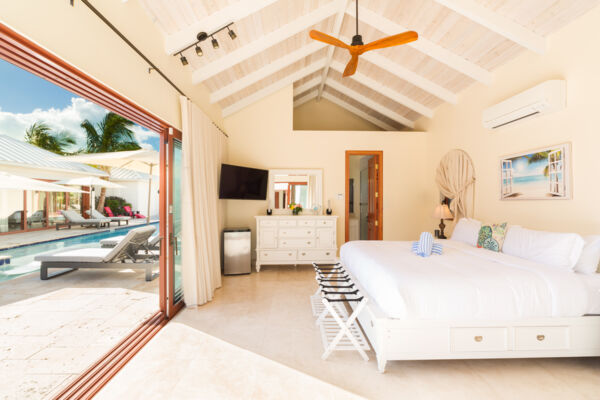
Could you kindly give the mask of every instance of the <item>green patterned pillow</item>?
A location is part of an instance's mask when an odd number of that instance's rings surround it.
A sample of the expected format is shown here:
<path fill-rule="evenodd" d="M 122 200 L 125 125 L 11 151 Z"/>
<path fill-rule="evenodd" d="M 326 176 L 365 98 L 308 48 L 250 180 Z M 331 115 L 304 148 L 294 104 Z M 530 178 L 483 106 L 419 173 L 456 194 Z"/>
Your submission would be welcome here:
<path fill-rule="evenodd" d="M 477 247 L 499 252 L 502 248 L 503 243 L 505 238 L 507 223 L 506 222 L 501 224 L 482 224 L 478 236 Z"/>

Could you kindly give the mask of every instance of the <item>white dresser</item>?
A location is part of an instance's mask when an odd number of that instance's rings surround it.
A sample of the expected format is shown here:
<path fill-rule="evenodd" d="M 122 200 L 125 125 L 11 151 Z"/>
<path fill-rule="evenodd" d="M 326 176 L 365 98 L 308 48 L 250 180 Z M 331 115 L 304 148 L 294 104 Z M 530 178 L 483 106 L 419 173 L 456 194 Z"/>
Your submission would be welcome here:
<path fill-rule="evenodd" d="M 303 216 L 279 215 L 277 216 L 256 216 L 257 251 L 256 268 L 258 273 L 262 265 L 268 264 L 273 265 L 285 265 L 310 264 L 314 262 L 333 262 L 337 257 L 336 228 L 337 216 L 309 215 Z"/>

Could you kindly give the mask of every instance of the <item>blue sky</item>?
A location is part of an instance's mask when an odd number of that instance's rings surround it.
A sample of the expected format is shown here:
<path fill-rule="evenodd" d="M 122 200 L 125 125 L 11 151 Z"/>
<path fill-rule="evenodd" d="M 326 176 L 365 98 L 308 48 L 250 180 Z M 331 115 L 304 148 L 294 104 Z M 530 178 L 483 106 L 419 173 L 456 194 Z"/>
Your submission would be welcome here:
<path fill-rule="evenodd" d="M 84 144 L 84 131 L 78 126 L 85 118 L 96 124 L 106 114 L 107 110 L 76 95 L 5 61 L 0 58 L 0 134 L 7 135 L 24 141 L 24 130 L 35 121 L 42 121 L 58 132 L 67 131 L 73 134 L 78 141 L 78 147 Z M 158 135 L 136 124 L 134 131 L 141 147 L 159 149 L 159 139 Z"/>

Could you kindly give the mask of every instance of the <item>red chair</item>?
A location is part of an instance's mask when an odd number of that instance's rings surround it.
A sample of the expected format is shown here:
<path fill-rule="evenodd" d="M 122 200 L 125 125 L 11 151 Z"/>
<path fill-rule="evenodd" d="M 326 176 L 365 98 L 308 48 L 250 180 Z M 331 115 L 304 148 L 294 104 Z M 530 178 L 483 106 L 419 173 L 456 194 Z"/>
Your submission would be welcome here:
<path fill-rule="evenodd" d="M 105 212 L 108 217 L 115 217 L 115 216 L 110 207 L 105 206 L 104 208 Z M 125 215 L 117 215 L 117 217 L 122 217 Z"/>
<path fill-rule="evenodd" d="M 123 208 L 126 214 L 131 217 L 134 218 L 140 219 L 144 219 L 147 217 L 139 213 L 136 213 L 134 214 L 130 206 L 123 206 Z"/>

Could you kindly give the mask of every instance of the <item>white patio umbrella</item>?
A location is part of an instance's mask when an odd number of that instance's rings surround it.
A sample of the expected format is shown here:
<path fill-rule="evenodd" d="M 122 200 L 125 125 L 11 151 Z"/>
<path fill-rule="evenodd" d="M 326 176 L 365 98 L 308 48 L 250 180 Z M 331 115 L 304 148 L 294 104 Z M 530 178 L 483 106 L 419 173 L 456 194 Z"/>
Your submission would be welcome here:
<path fill-rule="evenodd" d="M 0 189 L 11 189 L 37 191 L 61 192 L 88 193 L 81 190 L 60 185 L 20 176 L 14 175 L 1 171 L 0 172 Z"/>
<path fill-rule="evenodd" d="M 87 164 L 124 168 L 149 173 L 148 190 L 148 200 L 147 223 L 150 219 L 151 187 L 152 179 L 152 173 L 153 167 L 159 165 L 159 152 L 152 150 L 145 150 L 143 149 L 139 150 L 101 153 L 84 154 L 66 157 L 64 159 Z"/>
<path fill-rule="evenodd" d="M 94 186 L 110 188 L 123 188 L 123 186 L 118 184 L 107 181 L 94 176 L 85 177 L 73 178 L 60 181 L 56 182 L 58 184 L 66 185 L 85 186 L 94 187 Z M 91 208 L 95 210 L 95 199 L 93 195 L 89 197 L 91 197 Z"/>

